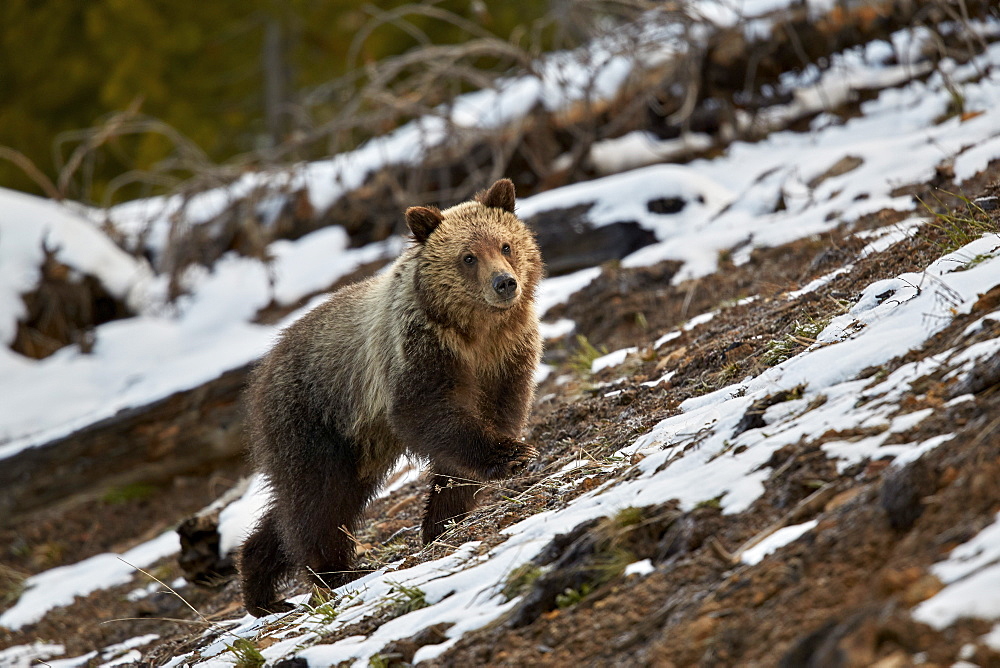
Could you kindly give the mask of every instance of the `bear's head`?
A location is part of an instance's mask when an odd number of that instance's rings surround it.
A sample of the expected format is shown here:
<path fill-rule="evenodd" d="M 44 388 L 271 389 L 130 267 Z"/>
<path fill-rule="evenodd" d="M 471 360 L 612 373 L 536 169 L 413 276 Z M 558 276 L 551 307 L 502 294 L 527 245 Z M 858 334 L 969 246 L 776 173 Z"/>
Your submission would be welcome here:
<path fill-rule="evenodd" d="M 418 245 L 420 258 L 417 276 L 417 289 L 429 310 L 444 320 L 462 320 L 484 314 L 496 314 L 533 307 L 535 291 L 542 275 L 541 255 L 533 234 L 514 213 L 515 197 L 514 184 L 508 179 L 501 179 L 469 201 L 442 211 L 432 207 L 411 207 L 406 212 L 407 223 Z"/>

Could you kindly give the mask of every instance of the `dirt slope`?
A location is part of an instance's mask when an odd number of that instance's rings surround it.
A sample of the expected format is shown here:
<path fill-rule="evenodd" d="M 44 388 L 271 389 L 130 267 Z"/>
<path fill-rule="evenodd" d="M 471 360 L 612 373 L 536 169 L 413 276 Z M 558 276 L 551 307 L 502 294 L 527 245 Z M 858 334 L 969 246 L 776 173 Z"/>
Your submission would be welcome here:
<path fill-rule="evenodd" d="M 887 461 L 871 461 L 840 472 L 820 449 L 823 442 L 865 435 L 832 432 L 794 445 L 776 454 L 764 496 L 745 512 L 723 516 L 711 501 L 685 514 L 672 505 L 647 509 L 631 524 L 572 535 L 550 562 L 571 579 L 537 580 L 539 606 L 468 635 L 435 664 L 628 665 L 777 665 L 907 665 L 919 653 L 932 666 L 970 657 L 979 665 L 1000 665 L 1000 654 L 975 641 L 991 627 L 987 622 L 963 621 L 941 633 L 912 620 L 908 610 L 941 589 L 928 567 L 989 523 L 1000 507 L 1000 410 L 996 368 L 985 368 L 970 400 L 949 404 L 956 391 L 948 380 L 932 375 L 903 400 L 909 410 L 931 407 L 935 414 L 899 440 L 916 441 L 950 429 L 956 437 L 908 467 L 888 474 Z M 498 530 L 540 510 L 560 506 L 603 481 L 600 474 L 569 493 L 555 495 L 538 482 L 570 458 L 608 456 L 675 411 L 680 402 L 765 368 L 769 343 L 785 336 L 800 322 L 828 318 L 874 281 L 921 268 L 940 254 L 941 232 L 929 225 L 883 252 L 859 259 L 848 230 L 756 253 L 750 262 L 693 283 L 670 286 L 671 264 L 631 270 L 612 265 L 564 307 L 582 331 L 610 348 L 638 344 L 643 350 L 622 367 L 590 377 L 573 370 L 569 354 L 552 378 L 569 375 L 569 383 L 544 383 L 528 437 L 545 448 L 531 474 L 489 494 L 479 512 L 448 536 L 450 546 L 477 539 L 496 543 Z M 90 547 L 67 540 L 86 531 L 115 535 L 113 516 L 128 516 L 129 531 L 144 526 L 147 534 L 207 501 L 225 478 L 236 479 L 243 467 L 235 465 L 188 477 L 139 498 L 101 499 L 36 516 L 29 532 L 7 544 L 23 570 L 72 561 L 115 542 L 105 539 Z M 154 666 L 205 641 L 171 618 L 194 618 L 173 595 L 159 594 L 130 603 L 122 598 L 135 584 L 98 593 L 51 613 L 39 624 L 1 637 L 5 646 L 56 638 L 70 657 L 147 632 L 161 635 L 141 661 Z M 447 553 L 447 544 L 421 548 L 412 532 L 385 543 L 397 530 L 420 523 L 420 484 L 410 484 L 374 505 L 360 540 L 374 549 L 365 557 L 372 568 L 403 554 L 408 566 Z M 649 558 L 654 568 L 648 575 L 618 576 L 596 585 L 576 603 L 554 604 L 595 552 L 567 548 L 603 531 L 637 559 Z M 972 321 L 998 308 L 1000 288 L 994 287 L 976 305 L 920 349 L 869 373 L 875 382 L 901 364 L 1000 335 L 995 320 L 970 341 L 961 334 Z M 778 520 L 795 523 L 813 519 L 823 527 L 815 538 L 796 541 L 755 566 L 741 565 L 732 553 Z M 231 581 L 213 588 L 185 587 L 184 597 L 207 618 L 241 615 L 237 590 Z M 722 306 L 721 314 L 655 350 L 651 342 L 686 319 L 676 306 L 683 302 L 694 315 Z M 789 301 L 783 294 L 851 259 L 854 268 L 812 293 Z M 406 662 L 420 645 L 436 640 L 426 635 L 385 649 L 385 658 Z M 179 574 L 177 564 L 166 562 L 152 571 L 166 583 Z M 650 388 L 641 383 L 659 377 L 667 366 L 677 372 L 668 383 Z M 892 216 L 872 215 L 855 228 L 893 222 Z M 733 305 L 735 296 L 758 293 L 757 301 Z M 529 503 L 509 501 L 516 492 L 528 492 Z M 553 344 L 550 358 L 557 358 L 560 344 L 572 351 L 574 343 Z M 1000 171 L 994 168 L 981 182 L 997 182 Z M 646 312 L 644 327 L 636 327 L 634 313 Z M 368 632 L 362 627 L 340 631 L 338 636 Z M 746 429 L 756 426 L 754 411 L 748 411 Z M 96 626 L 92 619 L 121 620 Z M 794 397 L 773 397 L 774 405 Z"/>

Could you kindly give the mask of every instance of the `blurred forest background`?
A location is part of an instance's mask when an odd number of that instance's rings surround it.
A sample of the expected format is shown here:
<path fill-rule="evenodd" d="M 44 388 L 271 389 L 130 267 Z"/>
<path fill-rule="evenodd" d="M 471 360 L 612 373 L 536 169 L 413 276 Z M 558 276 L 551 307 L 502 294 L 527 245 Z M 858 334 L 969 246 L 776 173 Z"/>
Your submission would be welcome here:
<path fill-rule="evenodd" d="M 86 2 L 3 0 L 0 13 L 0 186 L 103 205 L 167 190 L 195 174 L 206 174 L 226 163 L 228 175 L 266 162 L 314 159 L 354 145 L 373 133 L 382 132 L 468 87 L 482 87 L 481 72 L 525 62 L 541 48 L 574 43 L 573 12 L 590 3 L 568 2 L 445 0 L 415 4 L 399 0 L 382 0 L 377 7 L 348 0 L 216 0 L 194 3 L 153 0 L 90 0 Z M 417 59 L 397 59 L 389 69 L 373 65 L 428 44 L 436 46 Z M 434 79 L 434 68 L 466 63 L 468 75 Z M 399 109 L 409 99 L 413 108 Z"/>

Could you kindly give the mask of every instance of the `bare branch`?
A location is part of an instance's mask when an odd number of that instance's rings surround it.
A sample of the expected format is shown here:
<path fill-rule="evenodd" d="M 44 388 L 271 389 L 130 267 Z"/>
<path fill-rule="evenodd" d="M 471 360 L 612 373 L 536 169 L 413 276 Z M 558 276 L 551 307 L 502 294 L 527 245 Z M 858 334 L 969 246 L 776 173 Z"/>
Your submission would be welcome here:
<path fill-rule="evenodd" d="M 12 163 L 19 168 L 34 182 L 44 191 L 47 196 L 55 200 L 61 201 L 62 197 L 59 190 L 53 182 L 37 167 L 33 161 L 21 152 L 9 147 L 4 146 L 0 146 L 0 159 L 4 159 Z"/>

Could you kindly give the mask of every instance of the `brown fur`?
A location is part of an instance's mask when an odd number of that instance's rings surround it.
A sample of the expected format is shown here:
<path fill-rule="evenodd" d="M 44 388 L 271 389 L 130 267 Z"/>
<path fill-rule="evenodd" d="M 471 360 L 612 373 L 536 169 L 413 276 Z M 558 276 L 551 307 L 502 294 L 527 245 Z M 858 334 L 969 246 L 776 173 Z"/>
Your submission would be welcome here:
<path fill-rule="evenodd" d="M 442 212 L 429 207 L 412 207 L 405 215 L 416 242 L 380 275 L 342 289 L 287 329 L 253 375 L 247 395 L 252 457 L 273 488 L 271 507 L 244 544 L 239 560 L 246 610 L 257 616 L 286 609 L 277 592 L 283 578 L 307 568 L 321 586 L 334 586 L 349 579 L 354 549 L 351 533 L 394 462 L 406 451 L 431 461 L 432 486 L 423 524 L 424 541 L 432 541 L 449 522 L 471 512 L 479 486 L 462 481 L 485 481 L 508 476 L 534 455 L 534 448 L 519 440 L 535 393 L 533 378 L 541 348 L 533 297 L 542 272 L 540 253 L 531 232 L 514 215 L 514 188 L 510 180 L 501 180 L 472 200 Z"/>

